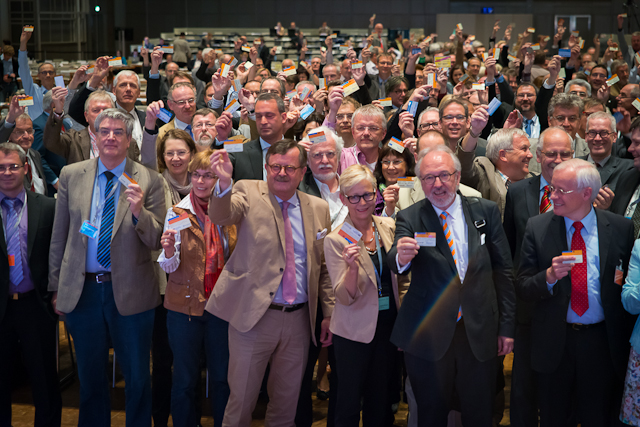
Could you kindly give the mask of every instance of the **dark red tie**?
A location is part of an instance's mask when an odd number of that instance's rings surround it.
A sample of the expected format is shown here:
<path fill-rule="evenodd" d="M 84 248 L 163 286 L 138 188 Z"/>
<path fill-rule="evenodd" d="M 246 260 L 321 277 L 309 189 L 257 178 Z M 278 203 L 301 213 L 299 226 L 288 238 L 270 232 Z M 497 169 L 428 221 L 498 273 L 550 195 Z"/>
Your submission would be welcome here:
<path fill-rule="evenodd" d="M 550 194 L 550 190 L 549 185 L 544 186 L 544 191 L 542 196 L 539 210 L 541 214 L 544 213 L 551 208 Z"/>
<path fill-rule="evenodd" d="M 32 169 L 29 158 L 27 156 L 27 175 L 28 181 L 30 185 L 30 190 L 33 192 L 35 192 L 35 187 L 33 181 Z"/>
<path fill-rule="evenodd" d="M 585 243 L 581 234 L 581 230 L 584 225 L 580 222 L 573 222 L 574 231 L 571 244 L 571 251 L 581 250 L 582 254 L 583 262 L 579 264 L 575 264 L 571 270 L 571 304 L 572 310 L 580 317 L 589 309 L 587 277 L 587 255 Z"/>

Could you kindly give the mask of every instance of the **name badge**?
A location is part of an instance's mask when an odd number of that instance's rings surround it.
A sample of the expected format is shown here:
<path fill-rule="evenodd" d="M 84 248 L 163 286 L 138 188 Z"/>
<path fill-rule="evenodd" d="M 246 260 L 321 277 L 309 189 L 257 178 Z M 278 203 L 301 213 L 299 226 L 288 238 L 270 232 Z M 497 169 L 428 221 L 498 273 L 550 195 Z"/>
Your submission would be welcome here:
<path fill-rule="evenodd" d="M 316 110 L 310 105 L 306 105 L 300 112 L 300 117 L 304 120 L 305 120 Z"/>
<path fill-rule="evenodd" d="M 570 251 L 562 252 L 563 257 L 564 256 L 571 256 L 575 257 L 575 261 L 565 261 L 562 263 L 567 264 L 572 264 L 574 263 L 579 264 L 583 262 L 583 255 L 581 250 L 576 250 L 574 251 Z"/>
<path fill-rule="evenodd" d="M 83 234 L 92 239 L 94 239 L 98 238 L 98 233 L 99 231 L 97 227 L 96 227 L 87 220 L 85 220 L 82 225 L 80 229 L 80 233 Z"/>
<path fill-rule="evenodd" d="M 137 181 L 136 181 L 129 176 L 126 172 L 123 172 L 123 173 L 118 179 L 119 182 L 127 188 L 132 184 L 137 184 Z"/>
<path fill-rule="evenodd" d="M 387 310 L 391 307 L 390 306 L 389 296 L 382 296 L 378 298 L 379 306 L 379 311 Z"/>
<path fill-rule="evenodd" d="M 397 184 L 399 188 L 413 188 L 414 184 L 414 182 L 413 177 L 399 177 L 401 178 L 398 178 L 396 185 Z"/>
<path fill-rule="evenodd" d="M 436 232 L 416 232 L 414 234 L 414 238 L 421 247 L 436 247 Z"/>
<path fill-rule="evenodd" d="M 354 244 L 360 240 L 362 233 L 354 227 L 346 222 L 344 222 L 339 232 L 339 235 L 346 239 L 349 243 Z"/>
<path fill-rule="evenodd" d="M 240 140 L 225 140 L 227 141 L 223 141 L 224 147 L 224 149 L 228 152 L 242 152 L 243 150 L 243 142 Z"/>
<path fill-rule="evenodd" d="M 169 228 L 176 231 L 180 231 L 187 228 L 191 227 L 191 222 L 187 213 L 183 213 L 182 215 L 174 217 L 168 220 Z"/>
<path fill-rule="evenodd" d="M 161 108 L 158 113 L 157 116 L 157 118 L 161 120 L 166 123 L 168 123 L 170 120 L 171 122 L 172 115 L 169 111 L 164 108 Z"/>

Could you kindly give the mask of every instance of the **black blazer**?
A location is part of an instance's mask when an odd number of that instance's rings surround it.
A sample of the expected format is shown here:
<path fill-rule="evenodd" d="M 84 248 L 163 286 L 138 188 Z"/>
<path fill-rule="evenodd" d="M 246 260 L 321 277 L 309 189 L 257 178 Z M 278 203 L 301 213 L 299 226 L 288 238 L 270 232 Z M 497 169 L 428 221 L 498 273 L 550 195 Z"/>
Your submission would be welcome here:
<path fill-rule="evenodd" d="M 479 361 L 487 361 L 497 356 L 497 336 L 513 337 L 515 329 L 515 294 L 513 286 L 512 262 L 497 205 L 491 201 L 460 196 L 468 230 L 469 263 L 464 283 L 460 279 L 438 217 L 427 198 L 401 211 L 397 214 L 395 242 L 387 257 L 388 266 L 397 274 L 396 254 L 398 240 L 403 237 L 414 237 L 414 232 L 436 232 L 436 247 L 422 247 L 404 274 L 412 273 L 411 284 L 399 310 L 391 338 L 392 343 L 412 355 L 432 361 L 441 359 L 451 344 L 455 330 L 458 311 L 461 305 L 468 339 L 474 355 Z M 471 217 L 471 208 L 483 213 L 483 218 Z"/>
<path fill-rule="evenodd" d="M 42 159 L 40 153 L 34 149 L 30 147 L 29 152 L 30 157 L 33 159 L 33 163 L 39 177 L 43 180 L 44 188 L 44 195 L 46 196 L 48 195 L 47 182 L 44 169 L 42 163 Z M 30 189 L 30 184 L 26 175 L 25 174 L 24 185 L 26 190 Z"/>
<path fill-rule="evenodd" d="M 322 198 L 321 192 L 320 191 L 314 178 L 310 168 L 307 166 L 307 170 L 302 180 L 299 185 L 298 189 L 303 192 L 307 194 Z"/>
<path fill-rule="evenodd" d="M 242 152 L 232 153 L 228 154 L 233 165 L 233 178 L 234 182 L 245 179 L 264 180 L 263 169 L 263 162 L 262 151 L 259 139 L 255 139 L 244 144 Z"/>
<path fill-rule="evenodd" d="M 605 183 L 615 194 L 616 190 L 617 184 L 621 175 L 628 170 L 633 169 L 633 160 L 621 158 L 611 155 L 606 164 L 598 170 L 601 178 L 601 182 L 604 187 Z M 587 160 L 588 156 L 579 156 L 580 159 Z"/>
<path fill-rule="evenodd" d="M 39 305 L 48 313 L 52 320 L 57 318 L 51 305 L 51 293 L 47 291 L 48 283 L 48 268 L 49 250 L 55 211 L 55 199 L 46 197 L 27 190 L 28 239 L 27 246 L 30 273 L 35 289 Z M 10 282 L 7 248 L 3 228 L 0 226 L 0 322 L 2 321 L 7 305 Z"/>
<path fill-rule="evenodd" d="M 516 290 L 519 297 L 534 304 L 532 324 L 532 348 L 531 355 L 532 367 L 536 372 L 551 373 L 557 369 L 563 356 L 566 336 L 566 317 L 571 295 L 571 273 L 559 281 L 554 287 L 552 295 L 548 290 L 546 279 L 546 269 L 551 266 L 552 259 L 568 249 L 564 217 L 558 216 L 550 212 L 529 219 L 522 245 L 522 250 L 516 285 Z M 623 307 L 621 300 L 622 287 L 614 283 L 615 268 L 622 262 L 625 275 L 634 241 L 633 236 L 633 225 L 631 221 L 607 211 L 596 209 L 599 245 L 600 269 L 600 293 L 604 314 L 609 347 L 614 368 L 622 381 L 625 377 L 630 346 L 629 341 L 635 322 L 636 317 L 628 313 Z"/>
<path fill-rule="evenodd" d="M 12 58 L 13 72 L 16 76 L 13 80 L 15 81 L 18 77 L 19 63 L 16 57 L 14 55 Z M 0 78 L 2 78 L 3 77 L 5 73 L 3 61 L 0 61 Z"/>
<path fill-rule="evenodd" d="M 640 183 L 640 172 L 635 167 L 622 173 L 619 178 L 615 193 L 615 196 L 609 209 L 610 211 L 620 215 L 624 215 L 627 207 L 631 201 L 633 194 Z"/>
<path fill-rule="evenodd" d="M 86 86 L 80 90 L 78 90 L 74 96 L 70 104 L 69 109 L 69 114 L 75 121 L 84 126 L 88 126 L 89 125 L 84 116 L 84 109 L 85 103 L 87 99 L 92 92 Z M 143 130 L 145 126 L 146 112 L 140 111 L 136 108 L 135 111 L 142 128 Z"/>

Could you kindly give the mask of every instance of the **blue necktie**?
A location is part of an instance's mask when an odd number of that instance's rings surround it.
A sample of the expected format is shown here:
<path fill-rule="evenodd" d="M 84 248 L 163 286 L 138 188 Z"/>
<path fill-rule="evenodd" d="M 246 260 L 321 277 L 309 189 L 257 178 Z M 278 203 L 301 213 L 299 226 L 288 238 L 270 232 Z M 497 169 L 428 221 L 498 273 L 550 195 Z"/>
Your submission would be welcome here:
<path fill-rule="evenodd" d="M 115 211 L 115 205 L 114 200 L 115 196 L 115 192 L 107 199 L 114 185 L 114 173 L 107 171 L 103 173 L 107 179 L 104 196 L 106 201 L 103 210 L 101 220 L 99 238 L 97 252 L 97 261 L 105 268 L 109 269 L 111 264 L 110 251 L 110 246 L 112 234 Z"/>
<path fill-rule="evenodd" d="M 5 237 L 7 245 L 7 251 L 9 256 L 13 256 L 13 266 L 10 265 L 10 279 L 14 286 L 18 286 L 23 280 L 23 274 L 21 248 L 19 234 L 19 230 L 17 209 L 21 207 L 21 201 L 16 198 L 7 198 L 5 197 L 2 202 L 7 208 L 9 212 L 6 225 L 6 231 L 7 235 Z"/>
<path fill-rule="evenodd" d="M 192 129 L 191 125 L 188 125 L 185 129 L 189 134 L 193 139 L 193 137 Z"/>
<path fill-rule="evenodd" d="M 525 129 L 524 129 L 529 138 L 531 138 L 532 129 L 533 123 L 533 119 L 525 119 Z"/>

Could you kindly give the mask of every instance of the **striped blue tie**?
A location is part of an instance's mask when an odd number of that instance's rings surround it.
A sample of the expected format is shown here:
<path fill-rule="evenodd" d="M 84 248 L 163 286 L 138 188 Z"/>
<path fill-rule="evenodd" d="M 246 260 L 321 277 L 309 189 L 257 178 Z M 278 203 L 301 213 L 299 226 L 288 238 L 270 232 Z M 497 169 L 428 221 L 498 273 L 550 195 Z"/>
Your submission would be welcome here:
<path fill-rule="evenodd" d="M 189 125 L 185 128 L 185 132 L 186 130 L 193 139 L 193 137 L 192 129 L 191 125 Z"/>
<path fill-rule="evenodd" d="M 6 226 L 6 236 L 7 250 L 9 257 L 13 257 L 13 263 L 10 262 L 10 279 L 14 286 L 18 286 L 23 280 L 23 274 L 21 248 L 19 234 L 19 226 L 17 226 L 18 216 L 17 211 L 21 206 L 21 201 L 16 198 L 9 198 L 5 197 L 2 202 L 8 210 L 8 216 Z"/>
<path fill-rule="evenodd" d="M 114 183 L 113 179 L 115 175 L 111 172 L 107 171 L 103 173 L 107 179 L 104 196 L 106 200 L 102 213 L 99 238 L 97 252 L 97 259 L 100 265 L 101 265 L 106 269 L 110 268 L 111 263 L 110 252 L 110 248 L 115 212 L 115 202 L 114 204 L 115 193 L 113 194 L 107 199 L 113 187 Z"/>

